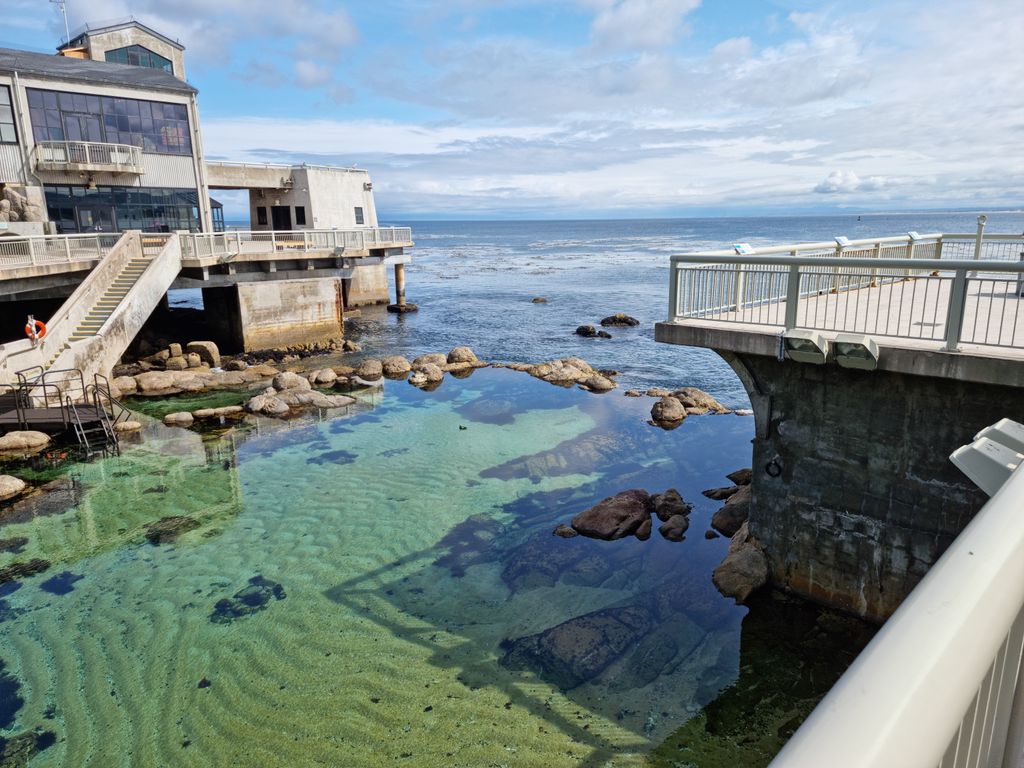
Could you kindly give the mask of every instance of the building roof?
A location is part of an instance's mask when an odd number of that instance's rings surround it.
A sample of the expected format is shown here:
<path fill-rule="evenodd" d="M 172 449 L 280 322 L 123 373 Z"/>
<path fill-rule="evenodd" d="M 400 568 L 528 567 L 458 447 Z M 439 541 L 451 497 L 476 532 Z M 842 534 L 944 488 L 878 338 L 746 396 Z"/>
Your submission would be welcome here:
<path fill-rule="evenodd" d="M 91 27 L 87 24 L 79 28 L 71 40 L 58 47 L 58 51 L 70 47 L 75 47 L 83 42 L 86 37 L 134 27 L 184 52 L 184 47 L 181 43 L 166 36 L 141 23 L 132 16 L 119 21 L 96 27 Z"/>
<path fill-rule="evenodd" d="M 133 88 L 169 91 L 183 93 L 198 93 L 195 88 L 171 74 L 162 70 L 122 64 L 38 53 L 0 47 L 0 72 L 16 72 L 21 75 L 30 75 L 56 80 L 120 86 Z"/>

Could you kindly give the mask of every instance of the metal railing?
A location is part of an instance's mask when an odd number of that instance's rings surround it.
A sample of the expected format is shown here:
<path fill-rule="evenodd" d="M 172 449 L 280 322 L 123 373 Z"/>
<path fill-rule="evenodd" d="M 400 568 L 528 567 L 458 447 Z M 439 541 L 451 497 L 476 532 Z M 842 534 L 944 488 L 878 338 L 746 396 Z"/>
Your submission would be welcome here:
<path fill-rule="evenodd" d="M 727 251 L 673 256 L 670 283 L 670 319 L 675 322 L 691 319 L 789 329 L 798 327 L 830 332 L 849 332 L 888 337 L 942 342 L 952 351 L 961 343 L 1024 349 L 1024 312 L 1021 305 L 1024 288 L 1024 261 L 1010 257 L 1016 247 L 1024 251 L 1024 241 L 1015 236 L 996 236 L 986 248 L 970 247 L 987 258 L 976 260 L 947 258 L 947 251 L 962 256 L 961 236 L 934 235 L 916 239 L 905 237 L 851 242 L 840 247 L 831 242 L 763 248 L 745 256 Z"/>
<path fill-rule="evenodd" d="M 0 270 L 31 266 L 100 260 L 117 242 L 121 236 L 120 232 L 88 234 L 4 237 L 0 238 Z"/>
<path fill-rule="evenodd" d="M 133 145 L 80 141 L 42 141 L 35 143 L 34 154 L 36 168 L 43 170 L 52 169 L 61 170 L 71 166 L 78 168 L 119 172 L 143 173 L 144 169 L 141 148 Z"/>
<path fill-rule="evenodd" d="M 1019 768 L 1024 762 L 1024 687 L 1020 683 L 1024 638 L 1024 469 L 1018 467 L 950 546 L 770 764 L 772 768 L 876 768 L 887 765 L 908 768 Z"/>
<path fill-rule="evenodd" d="M 240 168 L 252 168 L 264 170 L 269 169 L 282 169 L 286 170 L 299 169 L 308 169 L 323 170 L 353 173 L 368 173 L 367 169 L 352 167 L 302 163 L 298 164 L 266 163 L 239 161 L 208 160 L 206 163 L 207 167 L 216 166 L 224 166 Z"/>
<path fill-rule="evenodd" d="M 278 254 L 285 255 L 290 252 L 331 251 L 359 251 L 376 248 L 407 245 L 412 242 L 411 227 L 391 227 L 342 230 L 338 229 L 318 229 L 287 231 L 234 231 L 219 233 L 181 233 L 182 259 L 216 257 L 227 259 L 242 255 Z"/>

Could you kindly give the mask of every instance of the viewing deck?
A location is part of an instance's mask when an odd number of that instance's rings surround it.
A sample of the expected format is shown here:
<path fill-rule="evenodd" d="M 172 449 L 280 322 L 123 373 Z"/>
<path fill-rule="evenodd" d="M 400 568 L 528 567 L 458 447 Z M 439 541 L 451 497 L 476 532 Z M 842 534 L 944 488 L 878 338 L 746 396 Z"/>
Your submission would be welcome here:
<path fill-rule="evenodd" d="M 733 250 L 672 256 L 669 319 L 657 326 L 657 338 L 664 342 L 770 356 L 779 353 L 782 335 L 797 328 L 818 332 L 829 341 L 841 333 L 868 336 L 885 352 L 878 357 L 878 368 L 909 373 L 933 373 L 939 365 L 949 369 L 950 375 L 993 383 L 1024 383 L 1018 364 L 1009 369 L 1001 362 L 1024 362 L 1024 261 L 1024 240 L 1019 236 L 991 235 L 979 240 L 974 235 L 935 235 L 852 241 L 844 245 L 817 243 L 760 248 L 741 255 Z"/>

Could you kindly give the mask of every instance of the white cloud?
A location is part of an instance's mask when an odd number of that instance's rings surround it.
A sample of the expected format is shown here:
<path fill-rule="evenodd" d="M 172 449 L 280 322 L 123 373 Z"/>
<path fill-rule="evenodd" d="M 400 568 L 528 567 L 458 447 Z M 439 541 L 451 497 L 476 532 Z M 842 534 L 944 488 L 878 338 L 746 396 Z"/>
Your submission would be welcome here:
<path fill-rule="evenodd" d="M 880 190 L 885 186 L 886 180 L 880 176 L 873 176 L 861 179 L 856 173 L 849 171 L 832 171 L 828 176 L 814 187 L 814 192 L 824 194 L 844 194 Z"/>
<path fill-rule="evenodd" d="M 598 46 L 616 49 L 640 49 L 664 47 L 673 44 L 684 31 L 684 18 L 698 7 L 701 0 L 589 0 L 589 4 L 597 10 L 591 29 L 593 40 Z"/>

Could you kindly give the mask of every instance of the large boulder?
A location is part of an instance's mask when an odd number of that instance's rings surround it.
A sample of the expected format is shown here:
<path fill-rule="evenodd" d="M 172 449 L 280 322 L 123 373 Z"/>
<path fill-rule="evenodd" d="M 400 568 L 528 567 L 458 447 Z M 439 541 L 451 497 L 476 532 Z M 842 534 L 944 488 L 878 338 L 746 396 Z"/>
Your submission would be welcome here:
<path fill-rule="evenodd" d="M 677 542 L 682 540 L 689 526 L 689 521 L 686 516 L 679 514 L 672 516 L 665 520 L 659 528 L 659 531 L 664 538 L 668 540 Z"/>
<path fill-rule="evenodd" d="M 334 370 L 330 368 L 325 368 L 310 372 L 307 376 L 307 380 L 313 385 L 327 387 L 332 386 L 336 381 L 338 377 Z"/>
<path fill-rule="evenodd" d="M 174 391 L 177 391 L 176 384 L 176 378 L 173 372 L 167 371 L 149 371 L 137 375 L 134 377 L 137 387 L 137 391 L 143 394 L 161 394 Z"/>
<path fill-rule="evenodd" d="M 348 406 L 355 402 L 354 398 L 344 395 L 327 395 L 315 390 L 304 390 L 295 389 L 279 392 L 275 397 L 290 407 L 298 407 L 307 406 L 328 409 Z"/>
<path fill-rule="evenodd" d="M 676 488 L 670 488 L 663 493 L 657 494 L 653 494 L 651 498 L 654 511 L 659 520 L 663 521 L 668 521 L 671 517 L 679 515 L 684 516 L 688 515 L 692 509 L 692 505 L 685 502 Z"/>
<path fill-rule="evenodd" d="M 42 432 L 30 430 L 20 431 L 16 430 L 7 433 L 0 438 L 0 452 L 12 452 L 40 450 L 50 444 L 50 437 Z"/>
<path fill-rule="evenodd" d="M 738 604 L 746 601 L 750 594 L 767 583 L 769 573 L 767 559 L 758 541 L 749 535 L 747 525 L 743 524 L 736 532 L 731 539 L 727 556 L 713 572 L 712 580 L 717 589 L 725 596 L 734 598 Z"/>
<path fill-rule="evenodd" d="M 688 413 L 698 415 L 709 413 L 714 413 L 718 414 L 729 413 L 729 409 L 724 406 L 709 394 L 695 387 L 684 387 L 673 392 L 673 396 L 682 403 Z"/>
<path fill-rule="evenodd" d="M 580 386 L 587 390 L 594 392 L 606 392 L 615 388 L 616 384 L 610 379 L 599 374 L 587 378 Z"/>
<path fill-rule="evenodd" d="M 194 418 L 190 412 L 176 412 L 165 415 L 163 419 L 163 424 L 170 426 L 178 426 L 187 427 L 192 425 L 194 421 Z"/>
<path fill-rule="evenodd" d="M 408 380 L 413 386 L 422 387 L 428 387 L 439 384 L 444 379 L 444 372 L 437 364 L 427 363 L 415 368 L 413 373 Z"/>
<path fill-rule="evenodd" d="M 634 327 L 640 324 L 639 320 L 621 312 L 604 318 L 600 322 L 601 325 L 607 327 Z"/>
<path fill-rule="evenodd" d="M 655 424 L 664 428 L 673 428 L 681 424 L 687 415 L 686 409 L 678 399 L 672 396 L 663 397 L 652 406 L 651 413 L 652 420 Z"/>
<path fill-rule="evenodd" d="M 118 422 L 113 425 L 114 431 L 120 434 L 123 433 L 129 433 L 138 431 L 142 429 L 142 423 L 134 420 L 126 420 L 128 421 Z"/>
<path fill-rule="evenodd" d="M 447 356 L 442 353 L 428 353 L 416 357 L 412 362 L 411 366 L 413 370 L 418 370 L 425 365 L 432 364 L 439 367 L 448 364 Z"/>
<path fill-rule="evenodd" d="M 189 366 L 188 360 L 183 356 L 174 356 L 168 358 L 165 362 L 165 369 L 168 371 L 179 371 L 187 369 Z"/>
<path fill-rule="evenodd" d="M 751 501 L 751 491 L 750 486 L 741 486 L 737 492 L 729 496 L 724 506 L 714 513 L 711 522 L 713 528 L 726 536 L 733 536 L 748 519 Z"/>
<path fill-rule="evenodd" d="M 246 361 L 241 359 L 234 359 L 226 362 L 223 366 L 224 370 L 229 371 L 238 372 L 247 370 L 249 367 Z"/>
<path fill-rule="evenodd" d="M 186 352 L 196 354 L 200 357 L 200 359 L 211 367 L 220 367 L 221 363 L 221 357 L 217 345 L 212 341 L 191 341 L 186 346 Z"/>
<path fill-rule="evenodd" d="M 27 483 L 19 478 L 9 475 L 0 475 L 0 501 L 5 501 L 20 495 L 27 487 Z"/>
<path fill-rule="evenodd" d="M 651 500 L 647 492 L 641 489 L 633 489 L 621 492 L 605 499 L 574 517 L 571 522 L 572 528 L 582 535 L 603 540 L 614 540 L 635 534 L 644 522 L 650 519 L 651 509 Z"/>
<path fill-rule="evenodd" d="M 133 394 L 137 391 L 138 387 L 137 383 L 134 377 L 130 376 L 122 376 L 113 378 L 112 385 L 116 387 L 122 396 Z"/>
<path fill-rule="evenodd" d="M 403 356 L 396 355 L 385 358 L 382 362 L 383 376 L 394 379 L 403 377 L 411 371 L 411 363 Z"/>
<path fill-rule="evenodd" d="M 290 413 L 290 406 L 274 394 L 263 393 L 254 397 L 247 401 L 244 407 L 247 412 L 256 413 L 274 416 L 281 416 Z"/>
<path fill-rule="evenodd" d="M 752 468 L 743 468 L 728 474 L 726 477 L 738 486 L 750 485 L 752 481 Z"/>
<path fill-rule="evenodd" d="M 445 362 L 449 364 L 462 363 L 476 363 L 478 359 L 472 349 L 464 346 L 460 346 L 452 349 L 448 354 Z"/>
<path fill-rule="evenodd" d="M 309 390 L 311 385 L 307 378 L 293 372 L 285 371 L 275 375 L 272 382 L 273 387 L 280 392 L 287 390 Z"/>
<path fill-rule="evenodd" d="M 376 381 L 383 377 L 383 366 L 381 360 L 370 358 L 362 361 L 357 369 L 355 373 L 356 377 L 365 381 Z"/>

